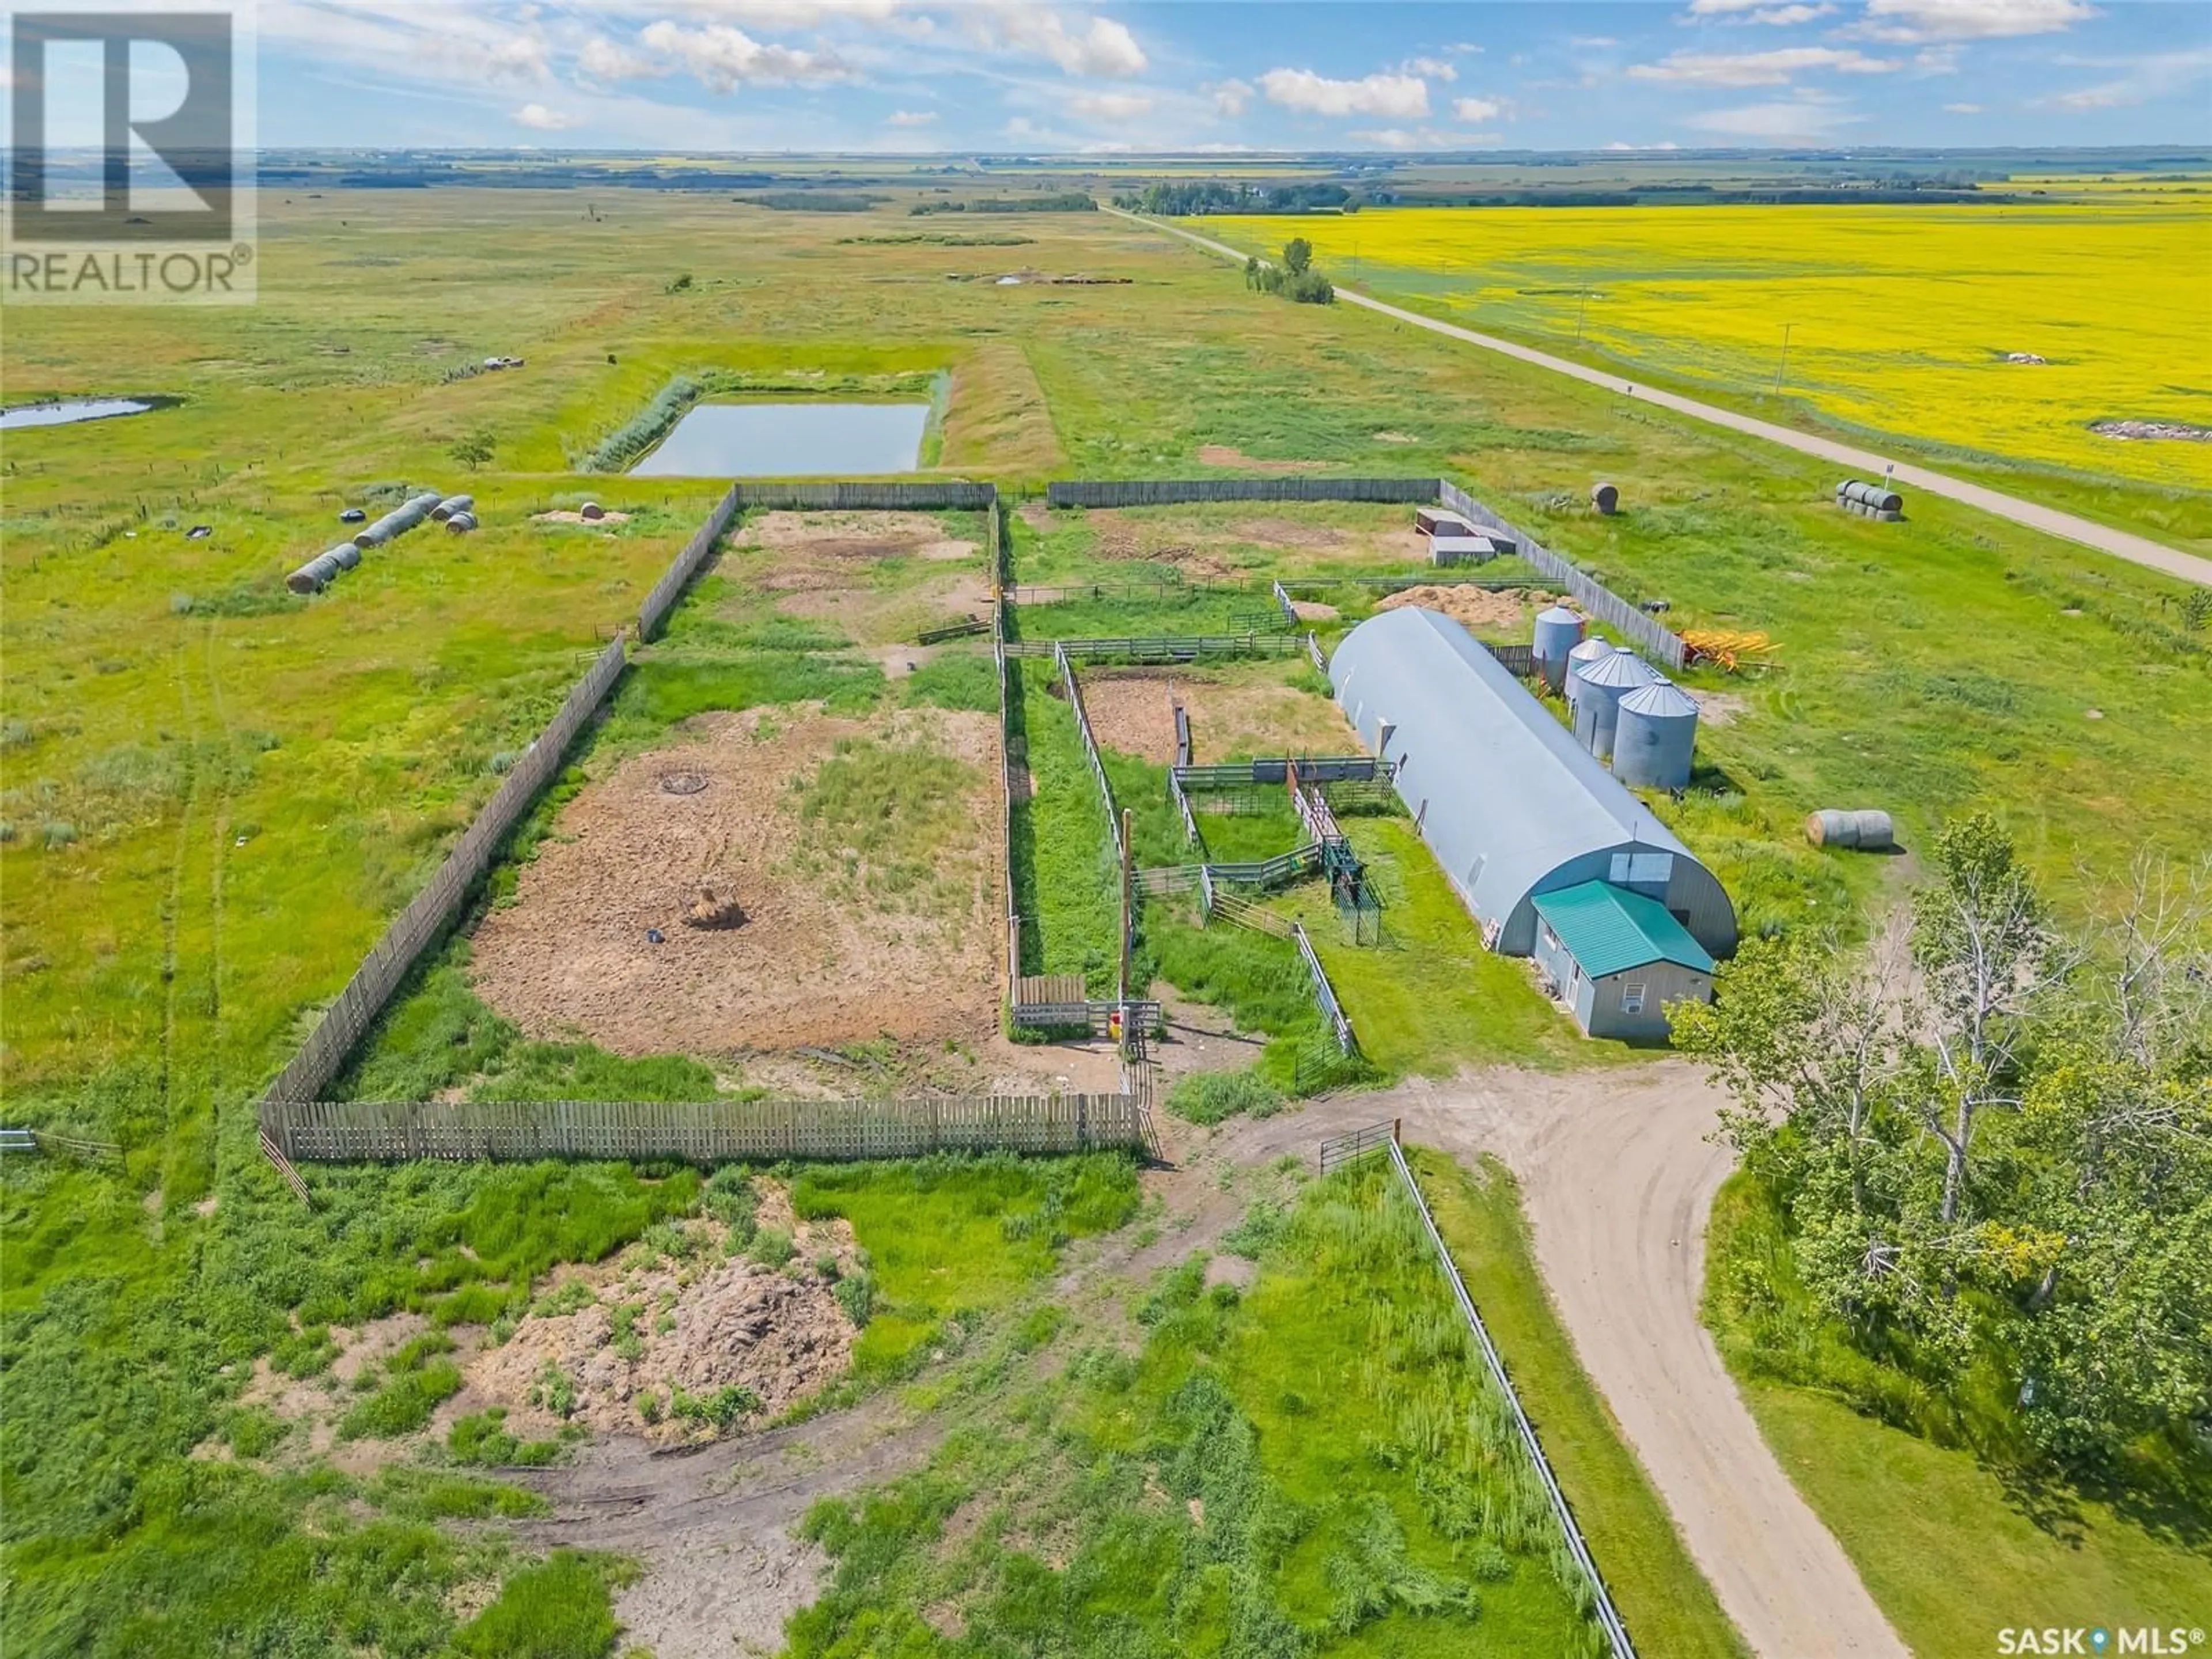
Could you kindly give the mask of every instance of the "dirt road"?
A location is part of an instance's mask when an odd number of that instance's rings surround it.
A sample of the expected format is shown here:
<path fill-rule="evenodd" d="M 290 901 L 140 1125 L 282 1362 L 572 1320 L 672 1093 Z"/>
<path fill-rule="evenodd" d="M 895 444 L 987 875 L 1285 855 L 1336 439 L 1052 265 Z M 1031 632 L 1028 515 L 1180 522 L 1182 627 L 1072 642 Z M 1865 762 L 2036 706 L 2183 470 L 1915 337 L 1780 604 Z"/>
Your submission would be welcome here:
<path fill-rule="evenodd" d="M 1708 1139 L 1719 1101 L 1693 1067 L 1668 1062 L 1624 1073 L 1489 1073 L 1443 1085 L 1413 1085 L 1360 1105 L 1404 1117 L 1406 1135 L 1464 1157 L 1492 1151 L 1520 1176 L 1542 1273 L 1582 1359 L 1680 1526 L 1688 1547 L 1751 1647 L 1765 1659 L 1903 1659 L 1907 1651 L 1857 1578 L 1855 1569 L 1777 1464 L 1698 1316 L 1705 1224 L 1713 1195 L 1731 1165 L 1728 1151 Z"/>
<path fill-rule="evenodd" d="M 1686 397 L 1624 380 L 1620 374 L 1570 361 L 1509 340 L 1459 327 L 1338 286 L 1337 298 L 1414 326 L 1544 368 L 1623 396 L 1796 449 L 1869 477 L 1878 476 L 1893 464 L 1872 452 L 1741 414 Z M 1894 463 L 1893 483 L 1953 499 L 2039 531 L 2068 539 L 2198 585 L 2212 587 L 2212 562 L 2124 531 L 1914 465 Z M 1109 208 L 1110 211 L 1242 263 L 1246 254 L 1224 244 L 1155 220 Z"/>
<path fill-rule="evenodd" d="M 1494 1152 L 1521 1178 L 1540 1268 L 1577 1350 L 1732 1620 L 1761 1659 L 1905 1659 L 1907 1651 L 1860 1583 L 1853 1567 L 1776 1463 L 1698 1317 L 1705 1217 L 1730 1160 L 1708 1137 L 1718 1098 L 1692 1066 L 1665 1062 L 1637 1068 L 1548 1075 L 1500 1070 L 1317 1103 L 1264 1120 L 1232 1120 L 1215 1132 L 1162 1120 L 1164 1164 L 1144 1177 L 1171 1224 L 1154 1235 L 1127 1233 L 1081 1249 L 1059 1286 L 1063 1299 L 1085 1298 L 1210 1246 L 1242 1216 L 1246 1198 L 1225 1173 L 1261 1168 L 1289 1153 L 1310 1158 L 1322 1136 L 1392 1116 L 1402 1119 L 1406 1138 L 1468 1158 Z M 635 1441 L 595 1442 L 573 1468 L 529 1479 L 556 1504 L 556 1518 L 525 1528 L 537 1541 L 616 1549 L 640 1556 L 649 1571 L 617 1601 L 626 1626 L 665 1659 L 728 1653 L 731 1639 L 772 1647 L 783 1617 L 817 1594 L 823 1558 L 789 1534 L 811 1498 L 882 1480 L 926 1455 L 943 1425 L 909 1418 L 889 1395 L 805 1425 L 713 1446 L 690 1457 L 652 1456 Z M 1177 1032 L 1206 1065 L 1234 1062 L 1237 1038 L 1194 1028 Z"/>

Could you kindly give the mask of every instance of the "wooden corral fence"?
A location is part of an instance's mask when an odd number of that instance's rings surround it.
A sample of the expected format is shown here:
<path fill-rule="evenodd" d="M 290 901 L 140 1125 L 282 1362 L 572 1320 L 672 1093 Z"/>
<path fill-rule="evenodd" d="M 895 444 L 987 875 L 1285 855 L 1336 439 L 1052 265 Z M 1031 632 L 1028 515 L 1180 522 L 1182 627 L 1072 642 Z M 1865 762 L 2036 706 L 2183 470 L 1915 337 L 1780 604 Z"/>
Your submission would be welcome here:
<path fill-rule="evenodd" d="M 293 1162 L 385 1162 L 416 1159 L 526 1161 L 542 1158 L 674 1159 L 699 1164 L 793 1158 L 843 1160 L 921 1156 L 940 1152 L 1001 1150 L 1042 1155 L 1146 1145 L 1146 1104 L 1136 1093 L 866 1099 L 719 1101 L 692 1103 L 263 1102 L 260 1130 L 278 1156 Z"/>
<path fill-rule="evenodd" d="M 624 642 L 618 639 L 601 653 L 538 738 L 525 751 L 431 880 L 386 931 L 292 1059 L 267 1090 L 272 1100 L 311 1101 L 326 1086 L 427 945 L 441 934 L 505 838 L 559 769 L 568 745 L 619 677 L 626 663 Z"/>
<path fill-rule="evenodd" d="M 1048 485 L 1047 500 L 1050 507 L 1127 507 L 1214 501 L 1332 501 L 1417 504 L 1436 501 L 1438 480 L 1432 478 L 1325 477 L 1250 477 L 1180 480 L 1055 481 Z"/>
<path fill-rule="evenodd" d="M 862 510 L 902 511 L 957 510 L 988 512 L 999 501 L 994 484 L 948 479 L 914 482 L 741 483 L 732 487 L 739 509 L 811 511 Z"/>
<path fill-rule="evenodd" d="M 1103 760 L 1092 733 L 1079 684 L 1067 653 L 1063 650 L 1055 653 L 1055 661 L 1091 772 L 1098 785 L 1118 866 L 1126 860 L 1126 850 L 1122 842 L 1121 822 Z"/>
<path fill-rule="evenodd" d="M 732 485 L 656 583 L 641 605 L 638 624 L 639 637 L 646 641 L 655 638 L 667 615 L 740 510 L 741 486 Z"/>
<path fill-rule="evenodd" d="M 1437 500 L 1478 526 L 1494 530 L 1518 543 L 1519 556 L 1565 586 L 1587 612 L 1636 642 L 1647 654 L 1673 670 L 1681 670 L 1686 651 L 1682 639 L 1641 610 L 1583 573 L 1570 561 L 1553 552 L 1448 480 L 1439 480 Z"/>

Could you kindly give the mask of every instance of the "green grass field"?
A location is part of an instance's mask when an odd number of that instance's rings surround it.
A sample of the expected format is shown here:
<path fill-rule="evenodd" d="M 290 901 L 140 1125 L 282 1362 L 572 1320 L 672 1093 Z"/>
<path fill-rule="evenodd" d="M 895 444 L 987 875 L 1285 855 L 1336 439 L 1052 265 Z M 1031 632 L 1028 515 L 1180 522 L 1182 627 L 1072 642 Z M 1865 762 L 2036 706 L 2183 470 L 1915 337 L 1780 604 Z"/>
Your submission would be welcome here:
<path fill-rule="evenodd" d="M 264 204 L 260 304 L 252 310 L 24 311 L 0 338 L 6 394 L 161 392 L 181 404 L 131 419 L 10 433 L 0 469 L 0 1073 L 10 1120 L 120 1142 L 119 1166 L 9 1163 L 0 1175 L 0 1351 L 9 1378 L 0 1486 L 22 1643 L 64 1650 L 213 1650 L 235 1637 L 273 1650 L 429 1651 L 452 1638 L 445 1589 L 518 1565 L 479 1561 L 377 1482 L 313 1488 L 187 1455 L 224 1427 L 252 1361 L 302 1325 L 512 1288 L 514 1275 L 617 1249 L 682 1197 L 620 1170 L 328 1170 L 313 1177 L 325 1207 L 303 1213 L 256 1150 L 252 1099 L 720 494 L 721 485 L 570 471 L 677 376 L 713 370 L 764 385 L 948 375 L 937 465 L 1017 489 L 1056 477 L 1227 473 L 1252 459 L 1365 472 L 1450 473 L 1634 598 L 1668 599 L 1670 619 L 1768 631 L 1778 665 L 1755 679 L 1694 678 L 1740 704 L 1705 725 L 1697 789 L 1669 814 L 1763 925 L 1823 924 L 1887 889 L 1891 866 L 1808 850 L 1795 826 L 1814 806 L 1886 805 L 1911 846 L 1948 812 L 1996 809 L 2069 911 L 2141 846 L 2192 848 L 2208 810 L 2208 639 L 2178 585 L 1943 502 L 1917 501 L 1903 526 L 1837 515 L 1824 469 L 1352 311 L 1273 303 L 1216 261 L 1108 215 L 1024 216 L 1024 264 L 1132 278 L 1128 286 L 995 285 L 994 249 L 846 239 L 911 228 L 900 203 L 866 214 L 778 215 L 682 192 L 628 194 L 599 222 L 562 191 L 356 191 Z M 817 696 L 853 709 L 909 699 L 988 709 L 995 699 L 966 653 L 894 687 L 860 647 L 942 618 L 939 600 L 907 599 L 924 560 L 888 572 L 862 621 L 770 622 L 756 603 L 773 557 L 732 556 L 619 693 L 598 741 L 614 755 L 697 710 Z M 1364 1036 L 1394 1069 L 1438 1072 L 1486 1057 L 1545 1063 L 1590 1053 L 1470 947 L 1408 847 L 1395 865 L 1428 979 L 1328 946 Z M 1164 514 L 1157 533 L 1097 514 L 1012 520 L 1022 580 L 1116 580 L 1187 544 L 1232 578 L 1370 564 L 1389 516 L 1370 508 Z M 434 963 L 348 1088 L 690 1092 L 697 1060 L 614 1064 L 574 1043 L 531 1043 L 471 1007 L 458 958 Z M 1053 870 L 1037 968 L 1105 974 L 1114 921 L 1097 802 L 1041 688 L 1030 763 L 1077 786 L 1038 795 L 1030 859 Z M 474 492 L 484 528 L 465 539 L 418 529 L 312 600 L 284 592 L 283 574 L 338 538 L 337 510 L 425 483 Z M 1192 928 L 1181 981 L 1195 994 L 1270 995 L 1268 963 L 1205 961 Z M 632 516 L 611 530 L 540 520 L 591 497 Z M 1596 521 L 1575 505 L 1599 475 L 1622 486 L 1628 514 Z M 307 1561 L 325 1564 L 327 1600 L 271 1590 Z M 493 351 L 526 356 L 522 371 L 456 374 Z M 478 429 L 495 446 L 479 471 L 449 453 Z M 265 1540 L 253 1562 L 210 1544 L 229 1535 Z M 1342 532 L 1349 546 L 1302 543 L 1300 524 Z"/>

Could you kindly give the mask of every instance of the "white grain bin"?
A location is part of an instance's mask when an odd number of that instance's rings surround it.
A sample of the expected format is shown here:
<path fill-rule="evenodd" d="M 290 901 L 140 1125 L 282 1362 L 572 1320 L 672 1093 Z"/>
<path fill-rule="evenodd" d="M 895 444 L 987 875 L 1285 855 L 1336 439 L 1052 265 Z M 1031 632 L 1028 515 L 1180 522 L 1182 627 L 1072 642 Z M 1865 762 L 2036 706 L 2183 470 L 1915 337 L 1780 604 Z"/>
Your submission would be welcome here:
<path fill-rule="evenodd" d="M 1584 624 L 1583 617 L 1563 606 L 1554 605 L 1540 613 L 1534 620 L 1532 640 L 1532 660 L 1546 684 L 1556 691 L 1562 689 L 1571 653 L 1583 642 Z"/>
<path fill-rule="evenodd" d="M 1623 696 L 1619 702 L 1613 749 L 1613 772 L 1618 780 L 1630 786 L 1672 790 L 1686 787 L 1692 770 L 1698 708 L 1695 701 L 1668 680 L 1661 678 Z"/>
<path fill-rule="evenodd" d="M 1633 653 L 1617 650 L 1578 671 L 1579 690 L 1573 704 L 1575 738 L 1593 757 L 1604 761 L 1613 749 L 1620 703 L 1626 695 L 1651 684 L 1659 676 Z"/>
<path fill-rule="evenodd" d="M 1569 650 L 1563 690 L 1571 708 L 1577 703 L 1581 692 L 1581 676 L 1590 665 L 1613 653 L 1614 648 L 1608 641 L 1591 635 Z"/>

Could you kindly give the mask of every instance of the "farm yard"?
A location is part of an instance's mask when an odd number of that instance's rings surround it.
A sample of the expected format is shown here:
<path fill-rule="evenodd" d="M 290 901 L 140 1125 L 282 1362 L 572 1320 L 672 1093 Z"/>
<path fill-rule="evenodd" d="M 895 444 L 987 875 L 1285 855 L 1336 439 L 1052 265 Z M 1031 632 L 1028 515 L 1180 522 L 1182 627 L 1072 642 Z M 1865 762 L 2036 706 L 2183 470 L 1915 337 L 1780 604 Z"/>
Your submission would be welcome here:
<path fill-rule="evenodd" d="M 1749 939 L 1862 942 L 1923 878 L 1947 823 L 1996 812 L 2066 926 L 2108 918 L 2130 858 L 2195 846 L 2212 730 L 2202 605 L 2179 584 L 1937 501 L 1887 524 L 1842 514 L 1818 466 L 1335 308 L 1280 306 L 1146 227 L 1085 212 L 1024 215 L 1020 250 L 911 240 L 903 204 L 814 216 L 679 192 L 621 194 L 603 231 L 559 191 L 439 189 L 271 202 L 260 318 L 40 315 L 0 343 L 10 387 L 167 386 L 184 401 L 127 420 L 8 434 L 4 1062 L 10 1121 L 116 1150 L 1 1167 L 12 1633 L 26 1651 L 492 1651 L 528 1607 L 656 1652 L 945 1650 L 1061 1632 L 1072 1653 L 1169 1650 L 1260 1630 L 1321 1652 L 1603 1653 L 1603 1628 L 1407 1198 L 1381 1164 L 1311 1175 L 1321 1139 L 1397 1117 L 1450 1152 L 1413 1158 L 1641 1651 L 1729 1656 L 1756 1647 L 1731 1581 L 1668 1515 L 1672 1474 L 1607 1389 L 1675 1386 L 1598 1363 L 1583 1300 L 1548 1288 L 1575 1176 L 1549 1158 L 1663 1063 L 1577 1030 L 1522 961 L 1496 954 L 1387 781 L 1319 784 L 1370 901 L 1349 912 L 1317 869 L 1202 891 L 1189 867 L 1270 864 L 1314 842 L 1286 780 L 1170 787 L 1176 769 L 1364 752 L 1315 665 L 1370 617 L 1424 607 L 1516 649 L 1563 583 L 1510 554 L 1468 571 L 1431 565 L 1407 505 L 1322 500 L 1049 507 L 1055 478 L 1450 478 L 1667 629 L 1764 637 L 1741 665 L 1681 672 L 1702 713 L 1689 785 L 1638 798 L 1722 879 Z M 305 1206 L 260 1150 L 257 1098 L 619 629 L 621 676 L 323 1097 L 340 1106 L 503 1110 L 538 1102 L 750 1109 L 1122 1091 L 1105 1005 L 1159 1005 L 1144 1040 L 1151 1149 L 690 1167 L 682 1158 L 300 1164 Z M 1691 1313 L 1709 1265 L 1753 1411 L 1867 1588 L 1855 1610 L 1931 1654 L 1956 1632 L 1930 1590 L 1997 1527 L 2039 1621 L 2106 1617 L 2086 1590 L 2192 1583 L 2202 1547 L 2085 1490 L 2078 1551 L 2021 1512 L 1979 1452 L 1771 1369 L 1782 1333 L 1826 1356 L 1836 1330 L 1743 1298 L 1783 1224 L 1735 1188 L 1711 1259 L 1648 1236 L 1698 1399 L 1735 1398 Z M 740 506 L 664 621 L 640 636 L 638 611 L 726 485 L 572 471 L 684 374 L 785 398 L 944 380 L 919 485 L 991 480 L 1003 507 Z M 281 586 L 348 506 L 380 511 L 482 428 L 495 452 L 465 475 L 481 529 L 398 538 L 313 597 Z M 1869 1533 L 1883 1468 L 1910 1468 L 1957 1503 L 1903 1552 Z M 1807 812 L 1864 805 L 1894 815 L 1902 857 L 1808 845 Z M 1094 1035 L 1008 1018 L 1026 979 L 1079 980 Z M 495 283 L 434 234 L 458 214 L 532 283 Z M 1509 1177 L 1468 1161 L 1491 1149 L 1547 1176 L 1533 1243 Z M 1686 1108 L 1676 1163 L 1716 1184 L 1731 1156 Z M 1114 282 L 997 284 L 1000 261 Z M 359 304 L 356 261 L 417 276 Z M 1112 642 L 1221 641 L 1164 662 Z M 1133 877 L 1124 994 L 1120 812 Z M 1718 1099 L 1674 1062 L 1666 1084 L 1693 1108 Z M 1854 1448 L 1848 1468 L 1804 1474 L 1829 1437 Z M 447 377 L 495 348 L 526 368 Z M 1622 513 L 1589 510 L 1596 477 L 1620 485 Z"/>

